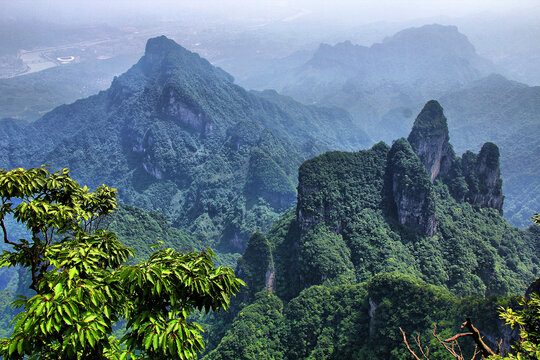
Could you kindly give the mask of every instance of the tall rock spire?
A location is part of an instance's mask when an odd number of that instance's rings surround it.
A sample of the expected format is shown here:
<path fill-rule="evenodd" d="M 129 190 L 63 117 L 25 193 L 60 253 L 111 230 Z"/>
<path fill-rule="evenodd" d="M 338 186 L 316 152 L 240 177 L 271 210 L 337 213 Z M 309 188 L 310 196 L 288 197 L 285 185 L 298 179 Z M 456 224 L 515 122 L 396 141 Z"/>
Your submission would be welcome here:
<path fill-rule="evenodd" d="M 482 147 L 478 155 L 471 152 L 464 153 L 462 159 L 463 172 L 467 181 L 469 191 L 467 195 L 467 199 L 470 203 L 484 207 L 489 207 L 498 210 L 502 216 L 503 210 L 504 195 L 502 193 L 502 180 L 500 177 L 500 165 L 499 160 L 500 154 L 497 145 L 487 141 Z"/>
<path fill-rule="evenodd" d="M 430 100 L 426 104 L 416 119 L 411 132 L 409 135 L 408 140 L 414 151 L 421 160 L 433 182 L 439 175 L 445 175 L 449 170 L 452 164 L 455 154 L 449 142 L 449 135 L 448 131 L 447 120 L 443 113 L 443 109 L 439 103 L 434 100 Z"/>
<path fill-rule="evenodd" d="M 413 229 L 421 231 L 430 237 L 434 235 L 437 228 L 437 224 L 435 216 L 435 197 L 432 184 L 429 177 L 418 158 L 409 144 L 404 138 L 395 140 L 388 154 L 386 175 L 391 189 L 392 196 L 395 206 L 399 223 Z"/>

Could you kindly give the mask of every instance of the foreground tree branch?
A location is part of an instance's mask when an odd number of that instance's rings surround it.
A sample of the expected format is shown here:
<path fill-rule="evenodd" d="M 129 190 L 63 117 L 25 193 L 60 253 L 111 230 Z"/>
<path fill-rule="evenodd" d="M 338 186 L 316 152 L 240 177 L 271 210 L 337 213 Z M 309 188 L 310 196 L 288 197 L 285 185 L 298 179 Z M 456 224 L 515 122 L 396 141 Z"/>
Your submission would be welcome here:
<path fill-rule="evenodd" d="M 464 360 L 463 352 L 457 340 L 464 337 L 471 337 L 475 343 L 475 347 L 473 355 L 470 360 L 474 360 L 480 354 L 484 359 L 496 354 L 483 342 L 480 332 L 474 327 L 469 317 L 465 323 L 462 324 L 462 328 L 466 327 L 470 332 L 464 333 L 459 333 L 443 341 L 437 333 L 437 325 L 435 324 L 432 334 L 435 339 L 439 342 L 452 357 L 459 360 Z M 421 344 L 419 335 L 415 338 L 415 342 L 422 356 L 422 358 L 418 355 L 415 352 L 409 345 L 406 334 L 402 328 L 399 329 L 403 336 L 403 341 L 407 349 L 415 360 L 423 360 L 421 359 L 429 360 L 429 348 L 427 347 L 423 348 Z"/>
<path fill-rule="evenodd" d="M 155 251 L 147 260 L 135 265 L 125 264 L 133 254 L 133 250 L 124 246 L 113 232 L 87 225 L 109 215 L 116 208 L 116 190 L 102 185 L 92 192 L 78 184 L 70 177 L 67 169 L 51 174 L 46 167 L 31 169 L 0 170 L 0 224 L 5 242 L 12 245 L 12 249 L 4 251 L 0 258 L 0 266 L 18 266 L 30 269 L 32 277 L 31 287 L 37 293 L 32 298 L 21 297 L 12 304 L 22 309 L 15 319 L 13 334 L 8 338 L 0 339 L 0 358 L 7 360 L 34 359 L 89 360 L 189 360 L 194 359 L 204 346 L 201 326 L 191 320 L 194 311 L 207 312 L 228 308 L 231 298 L 244 283 L 236 278 L 231 268 L 213 266 L 214 255 L 210 248 L 200 252 L 183 253 L 163 247 Z M 15 242 L 9 239 L 4 221 L 7 215 L 28 227 L 30 235 Z M 113 329 L 125 319 L 124 336 L 119 340 L 113 336 Z M 53 242 L 53 232 L 65 236 L 61 241 Z"/>
<path fill-rule="evenodd" d="M 405 344 L 408 350 L 414 358 L 414 359 L 418 360 L 422 360 L 416 354 L 410 347 L 407 340 L 406 334 L 402 328 L 400 327 L 399 329 L 403 336 L 403 341 Z"/>
<path fill-rule="evenodd" d="M 494 351 L 488 346 L 483 342 L 482 337 L 479 331 L 474 327 L 470 318 L 466 318 L 466 322 L 462 324 L 462 328 L 465 327 L 470 331 L 469 336 L 472 336 L 473 340 L 480 350 L 482 354 L 483 357 L 487 358 L 487 357 L 492 355 L 496 355 Z"/>

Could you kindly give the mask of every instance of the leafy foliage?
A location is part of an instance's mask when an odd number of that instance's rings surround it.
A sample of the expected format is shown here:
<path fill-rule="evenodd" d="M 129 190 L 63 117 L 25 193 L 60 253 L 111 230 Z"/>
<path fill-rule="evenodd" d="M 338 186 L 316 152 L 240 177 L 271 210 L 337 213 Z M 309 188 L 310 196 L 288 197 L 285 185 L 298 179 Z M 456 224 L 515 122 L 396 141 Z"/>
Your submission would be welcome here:
<path fill-rule="evenodd" d="M 0 342 L 0 354 L 6 359 L 14 359 L 26 356 L 37 359 L 191 359 L 204 347 L 198 325 L 187 319 L 196 310 L 210 311 L 228 307 L 231 294 L 237 292 L 243 281 L 236 279 L 231 268 L 214 268 L 212 251 L 181 253 L 169 248 L 162 248 L 153 253 L 149 259 L 137 265 L 124 265 L 133 251 L 121 244 L 114 233 L 98 228 L 102 218 L 113 211 L 116 205 L 115 190 L 104 185 L 93 192 L 81 187 L 70 177 L 67 169 L 52 174 L 44 167 L 34 169 L 18 169 L 0 172 L 1 222 L 5 242 L 13 246 L 13 251 L 3 251 L 3 266 L 21 265 L 30 269 L 32 276 L 32 287 L 37 293 L 30 298 L 23 296 L 14 303 L 24 309 L 16 316 L 13 334 Z M 16 220 L 25 224 L 32 235 L 30 240 L 20 239 L 16 242 L 9 239 L 3 220 L 8 215 L 13 215 Z M 127 320 L 125 335 L 118 341 L 112 334 L 114 324 L 123 319 Z M 54 234 L 64 238 L 53 239 Z"/>
<path fill-rule="evenodd" d="M 490 337 L 501 337 L 503 329 L 497 325 L 497 307 L 516 304 L 514 297 L 493 296 L 487 299 L 475 297 L 459 298 L 442 288 L 427 284 L 412 277 L 394 273 L 382 273 L 365 282 L 357 283 L 343 278 L 304 289 L 297 297 L 282 305 L 274 295 L 263 292 L 257 294 L 257 298 L 252 304 L 241 309 L 220 344 L 205 358 L 210 359 L 231 359 L 236 357 L 244 359 L 389 359 L 409 359 L 409 355 L 403 349 L 398 328 L 402 326 L 409 332 L 420 336 L 423 342 L 430 342 L 432 323 L 437 323 L 439 332 L 444 335 L 453 333 L 459 329 L 456 325 L 464 314 L 474 316 L 481 314 L 478 318 L 477 326 L 486 328 Z M 445 349 L 431 345 L 431 359 L 447 359 Z"/>

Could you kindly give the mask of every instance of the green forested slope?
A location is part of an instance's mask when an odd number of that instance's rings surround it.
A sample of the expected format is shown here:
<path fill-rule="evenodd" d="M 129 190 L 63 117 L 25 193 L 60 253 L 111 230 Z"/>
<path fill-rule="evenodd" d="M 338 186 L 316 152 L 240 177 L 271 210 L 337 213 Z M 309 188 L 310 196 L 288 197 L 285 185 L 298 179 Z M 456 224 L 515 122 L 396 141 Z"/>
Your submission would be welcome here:
<path fill-rule="evenodd" d="M 460 298 L 443 289 L 404 275 L 387 273 L 378 275 L 366 282 L 354 283 L 344 281 L 309 287 L 288 303 L 284 303 L 274 294 L 264 291 L 259 292 L 254 302 L 241 310 L 217 347 L 202 358 L 207 360 L 290 359 L 410 359 L 410 355 L 405 348 L 399 330 L 399 326 L 410 335 L 420 335 L 422 344 L 430 346 L 430 359 L 447 359 L 448 353 L 432 338 L 433 325 L 437 323 L 437 331 L 441 337 L 446 338 L 460 332 L 460 325 L 466 315 L 475 318 L 475 325 L 491 338 L 501 337 L 504 329 L 498 318 L 497 310 L 499 306 L 516 305 L 517 297 L 492 296 L 486 299 L 475 297 Z M 472 356 L 474 345 L 463 342 L 462 347 L 466 356 Z"/>
<path fill-rule="evenodd" d="M 298 204 L 275 223 L 265 239 L 257 234 L 256 246 L 249 246 L 237 266 L 238 276 L 243 277 L 248 285 L 234 306 L 235 319 L 218 318 L 219 329 L 210 327 L 222 340 L 212 337 L 205 359 L 410 359 L 402 341 L 399 326 L 410 335 L 420 334 L 422 344 L 430 346 L 430 359 L 446 359 L 447 353 L 430 335 L 435 322 L 443 339 L 460 331 L 459 326 L 469 315 L 491 346 L 496 347 L 496 339 L 504 338 L 503 349 L 516 334 L 504 328 L 496 313 L 499 306 L 515 305 L 518 298 L 510 294 L 523 294 L 528 285 L 540 275 L 540 230 L 536 224 L 523 231 L 508 224 L 499 212 L 500 184 L 497 146 L 487 142 L 479 155 L 469 152 L 460 159 L 443 143 L 448 140 L 446 120 L 442 114 L 424 117 L 441 106 L 430 100 L 418 118 L 410 138 L 417 148 L 425 149 L 434 144 L 440 146 L 431 150 L 440 152 L 434 163 L 448 156 L 454 157 L 432 183 L 423 163 L 405 138 L 394 141 L 391 147 L 383 143 L 376 144 L 372 149 L 355 152 L 329 152 L 304 162 L 299 170 Z M 432 216 L 435 232 L 417 225 Z M 418 131 L 429 120 L 438 120 L 427 134 Z M 462 342 L 466 357 L 471 356 L 474 346 Z"/>
<path fill-rule="evenodd" d="M 32 124 L 26 125 L 3 119 L 4 128 L 0 132 L 0 159 L 4 168 L 27 167 L 49 164 L 56 168 L 70 167 L 75 178 L 91 187 L 104 183 L 118 188 L 121 201 L 149 210 L 162 212 L 176 226 L 206 237 L 206 245 L 217 246 L 226 251 L 237 251 L 243 249 L 252 231 L 268 229 L 280 212 L 292 205 L 295 199 L 296 171 L 302 161 L 329 148 L 354 150 L 364 146 L 370 141 L 353 122 L 349 114 L 342 110 L 305 106 L 273 93 L 251 93 L 234 84 L 231 76 L 165 37 L 148 40 L 145 56 L 127 72 L 115 79 L 109 89 L 89 98 L 56 108 Z M 341 136 L 345 128 L 352 135 Z"/>

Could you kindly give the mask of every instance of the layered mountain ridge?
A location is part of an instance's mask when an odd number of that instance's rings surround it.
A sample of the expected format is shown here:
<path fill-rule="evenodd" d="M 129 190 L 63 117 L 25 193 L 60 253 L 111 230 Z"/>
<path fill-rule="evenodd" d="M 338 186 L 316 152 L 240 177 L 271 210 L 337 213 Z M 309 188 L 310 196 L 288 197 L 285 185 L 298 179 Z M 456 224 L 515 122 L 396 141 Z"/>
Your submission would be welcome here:
<path fill-rule="evenodd" d="M 364 122 L 367 130 L 373 139 L 391 140 L 392 136 L 396 136 L 395 129 L 384 127 L 383 117 L 389 115 L 389 110 L 401 107 L 409 107 L 419 101 L 424 102 L 426 98 L 437 98 L 446 91 L 455 90 L 495 71 L 494 66 L 487 60 L 479 56 L 465 35 L 461 34 L 455 26 L 446 26 L 433 24 L 403 30 L 392 36 L 370 46 L 353 45 L 349 40 L 335 45 L 321 44 L 310 60 L 301 66 L 282 72 L 281 76 L 269 78 L 263 87 L 275 89 L 306 103 L 332 104 L 349 110 L 356 120 Z M 381 138 L 383 131 L 390 131 L 391 135 Z"/>
<path fill-rule="evenodd" d="M 455 150 L 461 154 L 470 148 L 477 152 L 485 142 L 495 142 L 502 150 L 501 165 L 506 197 L 505 206 L 505 216 L 516 226 L 527 227 L 530 222 L 530 216 L 540 208 L 540 199 L 538 195 L 540 167 L 534 154 L 538 148 L 539 128 L 538 94 L 540 87 L 530 87 L 494 74 L 498 69 L 477 54 L 473 45 L 456 27 L 433 24 L 403 30 L 380 42 L 367 47 L 346 41 L 333 45 L 322 44 L 312 57 L 302 65 L 277 72 L 266 80 L 260 79 L 253 82 L 259 88 L 274 88 L 307 103 L 336 106 L 347 109 L 373 140 L 390 142 L 394 139 L 407 136 L 417 114 L 428 98 L 438 99 L 452 119 L 449 128 Z"/>
<path fill-rule="evenodd" d="M 92 187 L 104 183 L 118 188 L 121 201 L 147 209 L 163 212 L 174 225 L 208 237 L 210 245 L 218 245 L 225 249 L 236 251 L 243 248 L 251 232 L 267 228 L 280 211 L 290 206 L 296 198 L 295 180 L 297 166 L 305 159 L 330 148 L 351 150 L 363 147 L 370 141 L 344 110 L 306 106 L 273 92 L 248 92 L 234 84 L 231 76 L 204 59 L 163 36 L 148 40 L 145 55 L 129 71 L 114 79 L 109 89 L 91 97 L 57 108 L 31 124 L 14 124 L 7 119 L 1 122 L 11 125 L 3 130 L 0 139 L 2 163 L 7 167 L 51 165 L 55 168 L 69 167 L 76 179 Z"/>
<path fill-rule="evenodd" d="M 253 235 L 244 254 L 238 261 L 237 272 L 248 284 L 233 306 L 234 318 L 213 327 L 205 360 L 253 359 L 264 357 L 284 360 L 324 358 L 331 359 L 406 359 L 411 355 L 403 349 L 401 328 L 408 334 L 416 333 L 426 343 L 431 339 L 434 322 L 438 333 L 453 334 L 460 331 L 459 325 L 464 317 L 471 317 L 489 345 L 508 349 L 512 339 L 519 335 L 496 320 L 497 308 L 512 303 L 511 293 L 523 294 L 540 272 L 540 233 L 537 225 L 523 231 L 509 225 L 501 216 L 502 199 L 498 147 L 492 143 L 485 143 L 478 154 L 467 152 L 461 157 L 456 156 L 449 141 L 447 120 L 439 103 L 433 100 L 427 103 L 416 119 L 408 139 L 400 138 L 389 146 L 381 141 L 370 149 L 357 152 L 328 152 L 304 162 L 299 169 L 298 203 L 295 210 L 290 210 L 274 225 L 266 238 L 261 234 Z M 465 357 L 473 357 L 472 348 L 463 347 Z"/>
<path fill-rule="evenodd" d="M 277 247 L 294 254 L 296 260 L 280 264 L 279 256 L 273 255 L 276 262 L 276 287 L 286 299 L 295 290 L 280 288 L 280 281 L 299 284 L 301 288 L 346 274 L 362 280 L 382 271 L 389 271 L 407 268 L 415 275 L 431 283 L 445 286 L 459 293 L 471 291 L 464 283 L 474 284 L 476 289 L 483 289 L 479 294 L 504 293 L 515 287 L 508 282 L 520 278 L 521 271 L 503 260 L 508 247 L 521 254 L 531 254 L 527 261 L 538 262 L 537 253 L 538 240 L 533 233 L 522 232 L 508 225 L 501 216 L 503 199 L 499 163 L 499 150 L 495 144 L 486 142 L 478 155 L 467 151 L 461 158 L 455 155 L 448 141 L 448 126 L 440 104 L 430 100 L 419 114 L 408 140 L 403 138 L 394 141 L 391 147 L 383 143 L 376 144 L 369 150 L 352 153 L 329 152 L 304 162 L 299 170 L 298 202 L 295 215 L 282 220 L 269 238 Z M 470 258 L 466 262 L 474 265 L 465 272 L 453 265 L 461 253 Z M 443 260 L 435 265 L 427 256 L 433 256 Z M 478 233 L 478 227 L 487 227 L 482 221 L 489 223 L 490 228 Z M 530 274 L 524 277 L 530 282 L 534 276 Z M 518 286 L 521 290 L 526 287 L 524 282 Z"/>

